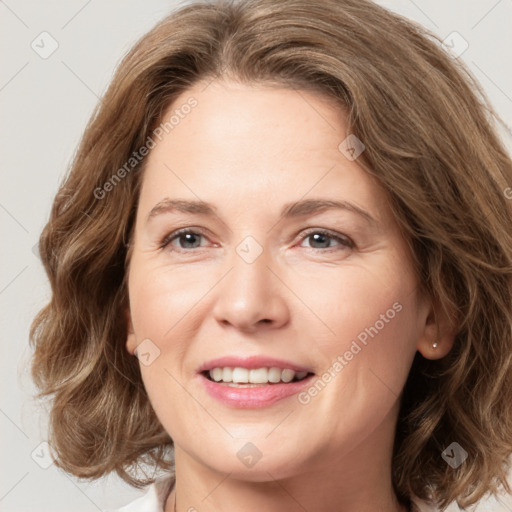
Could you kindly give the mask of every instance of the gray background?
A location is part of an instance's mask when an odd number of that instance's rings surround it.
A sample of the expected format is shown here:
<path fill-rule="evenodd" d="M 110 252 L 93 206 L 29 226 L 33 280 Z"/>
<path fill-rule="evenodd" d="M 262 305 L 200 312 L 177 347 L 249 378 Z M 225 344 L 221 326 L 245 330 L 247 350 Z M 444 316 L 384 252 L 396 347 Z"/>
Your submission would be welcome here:
<path fill-rule="evenodd" d="M 76 511 L 95 511 L 118 507 L 143 493 L 131 488 L 114 476 L 92 483 L 81 482 L 51 465 L 44 469 L 50 462 L 45 445 L 45 416 L 31 398 L 34 391 L 28 372 L 28 329 L 33 316 L 49 300 L 49 290 L 41 263 L 33 249 L 47 218 L 53 197 L 70 161 L 88 119 L 98 99 L 106 88 L 120 59 L 135 41 L 179 3 L 168 0 L 135 1 L 131 0 L 48 0 L 44 1 L 0 0 L 0 61 L 1 158 L 0 221 L 2 253 L 0 272 L 1 357 L 0 420 L 0 511 Z M 430 1 L 391 0 L 378 2 L 421 23 L 444 38 L 456 30 L 469 45 L 461 56 L 484 87 L 493 105 L 508 127 L 500 131 L 507 145 L 511 148 L 512 102 L 512 0 L 436 0 Z M 477 511 L 512 511 L 512 501 L 509 497 L 506 502 L 498 504 L 493 500 L 478 505 Z M 59 44 L 54 53 L 47 56 L 52 44 Z M 456 42 L 455 50 L 464 48 Z M 46 30 L 51 36 L 39 35 Z"/>

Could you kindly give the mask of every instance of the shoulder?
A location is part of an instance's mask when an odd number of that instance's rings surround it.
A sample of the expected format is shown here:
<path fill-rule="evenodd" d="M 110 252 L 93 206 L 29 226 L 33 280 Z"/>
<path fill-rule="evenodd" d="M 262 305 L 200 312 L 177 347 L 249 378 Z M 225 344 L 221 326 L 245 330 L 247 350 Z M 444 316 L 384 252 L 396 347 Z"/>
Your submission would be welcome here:
<path fill-rule="evenodd" d="M 174 478 L 170 477 L 163 477 L 155 480 L 154 484 L 149 485 L 144 495 L 118 509 L 105 512 L 164 512 L 165 502 L 174 484 Z"/>

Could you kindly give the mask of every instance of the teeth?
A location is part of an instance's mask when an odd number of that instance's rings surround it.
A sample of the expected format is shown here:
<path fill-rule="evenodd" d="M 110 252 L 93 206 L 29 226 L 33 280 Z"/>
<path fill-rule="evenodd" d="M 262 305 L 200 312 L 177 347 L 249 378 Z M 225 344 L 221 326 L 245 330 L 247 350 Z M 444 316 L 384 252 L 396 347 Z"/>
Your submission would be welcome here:
<path fill-rule="evenodd" d="M 268 378 L 269 382 L 273 383 L 277 383 L 281 381 L 281 376 L 282 372 L 281 369 L 277 368 L 273 367 L 275 368 L 270 368 L 268 371 Z"/>
<path fill-rule="evenodd" d="M 285 383 L 292 381 L 295 375 L 295 371 L 288 369 L 286 369 L 282 371 L 281 378 Z"/>
<path fill-rule="evenodd" d="M 288 383 L 295 379 L 300 380 L 304 379 L 308 372 L 296 372 L 290 369 L 281 369 L 276 367 L 268 368 L 248 369 L 240 367 L 223 367 L 225 368 L 216 367 L 209 371 L 210 378 L 216 382 L 235 383 L 260 384 L 277 383 L 281 382 Z"/>
<path fill-rule="evenodd" d="M 258 369 L 252 369 L 249 371 L 249 375 L 248 380 L 250 383 L 267 383 L 268 381 L 268 370 L 265 368 L 262 368 Z"/>
<path fill-rule="evenodd" d="M 223 376 L 223 370 L 220 368 L 214 368 L 210 373 L 211 378 L 217 382 L 222 380 Z"/>
<path fill-rule="evenodd" d="M 230 382 L 232 381 L 232 377 L 233 369 L 228 367 L 227 367 L 222 370 L 222 379 L 218 379 L 221 380 L 223 380 L 225 382 Z"/>
<path fill-rule="evenodd" d="M 249 381 L 249 370 L 248 370 L 244 368 L 236 367 L 233 369 L 232 376 L 232 382 L 244 383 L 248 383 Z"/>

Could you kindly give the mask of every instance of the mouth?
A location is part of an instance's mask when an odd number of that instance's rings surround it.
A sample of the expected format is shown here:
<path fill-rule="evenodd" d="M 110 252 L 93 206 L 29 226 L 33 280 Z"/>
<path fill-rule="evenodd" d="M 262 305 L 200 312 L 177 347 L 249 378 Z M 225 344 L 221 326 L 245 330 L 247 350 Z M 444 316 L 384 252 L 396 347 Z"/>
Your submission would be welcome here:
<path fill-rule="evenodd" d="M 221 357 L 206 362 L 196 370 L 202 386 L 209 396 L 225 406 L 237 409 L 256 409 L 270 406 L 276 403 L 299 393 L 311 383 L 314 375 L 312 369 L 291 361 L 260 355 L 253 355 L 248 357 L 232 356 Z"/>
<path fill-rule="evenodd" d="M 224 406 L 234 409 L 258 409 L 270 406 L 299 393 L 310 385 L 315 374 L 307 368 L 286 361 L 270 358 L 253 357 L 244 359 L 228 357 L 206 363 L 198 369 L 198 375 L 204 389 L 209 396 Z"/>
<path fill-rule="evenodd" d="M 297 371 L 290 368 L 268 367 L 255 368 L 233 367 L 225 366 L 227 367 L 217 367 L 199 372 L 208 380 L 227 387 L 244 388 L 271 386 L 300 382 L 315 374 L 307 371 Z"/>

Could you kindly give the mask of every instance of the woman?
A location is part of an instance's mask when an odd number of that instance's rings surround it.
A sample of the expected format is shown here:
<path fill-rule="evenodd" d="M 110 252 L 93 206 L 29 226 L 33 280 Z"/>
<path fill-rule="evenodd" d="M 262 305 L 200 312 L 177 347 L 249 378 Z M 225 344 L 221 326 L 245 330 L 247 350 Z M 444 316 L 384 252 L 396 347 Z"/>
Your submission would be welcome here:
<path fill-rule="evenodd" d="M 251 0 L 243 2 L 194 3 L 170 15 L 139 41 L 122 62 L 102 102 L 88 125 L 71 170 L 59 191 L 39 246 L 52 288 L 52 302 L 35 318 L 30 337 L 35 347 L 33 376 L 43 395 L 53 395 L 50 443 L 58 466 L 75 475 L 95 479 L 114 471 L 135 487 L 151 484 L 147 495 L 122 510 L 187 511 L 374 511 L 441 510 L 454 501 L 465 507 L 502 488 L 509 492 L 506 476 L 512 445 L 512 205 L 510 199 L 512 163 L 496 134 L 482 92 L 461 63 L 455 61 L 423 29 L 365 0 Z M 135 475 L 141 464 L 164 471 L 163 477 Z"/>

